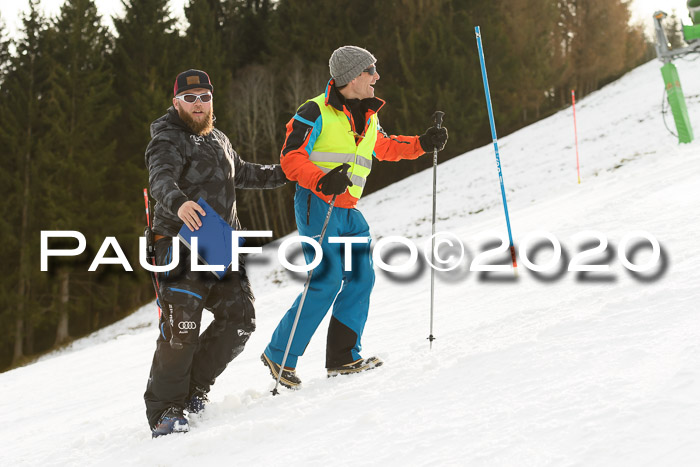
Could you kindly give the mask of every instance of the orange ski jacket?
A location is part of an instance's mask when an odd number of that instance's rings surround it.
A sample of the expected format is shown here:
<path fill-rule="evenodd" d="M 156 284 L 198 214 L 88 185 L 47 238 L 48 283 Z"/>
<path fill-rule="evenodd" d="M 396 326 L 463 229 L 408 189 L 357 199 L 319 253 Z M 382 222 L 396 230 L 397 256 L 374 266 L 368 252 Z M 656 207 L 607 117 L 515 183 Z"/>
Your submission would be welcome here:
<path fill-rule="evenodd" d="M 294 116 L 286 125 L 287 133 L 281 153 L 281 167 L 289 180 L 298 182 L 302 187 L 312 190 L 317 196 L 328 203 L 332 197 L 315 190 L 319 180 L 326 173 L 309 159 L 315 143 L 323 133 L 323 122 L 319 105 L 312 101 L 308 101 L 301 105 Z M 377 159 L 385 161 L 396 161 L 404 159 L 415 159 L 425 153 L 420 144 L 418 136 L 390 136 L 377 124 L 377 139 L 373 154 Z M 371 116 L 376 114 L 385 102 L 378 98 L 363 99 L 361 103 L 365 112 L 363 125 L 357 126 L 342 94 L 335 88 L 333 78 L 327 84 L 324 101 L 326 106 L 331 106 L 346 115 L 348 119 L 348 130 L 355 134 L 356 145 L 360 142 L 368 129 Z M 337 197 L 335 206 L 345 208 L 355 208 L 358 199 L 347 192 Z"/>

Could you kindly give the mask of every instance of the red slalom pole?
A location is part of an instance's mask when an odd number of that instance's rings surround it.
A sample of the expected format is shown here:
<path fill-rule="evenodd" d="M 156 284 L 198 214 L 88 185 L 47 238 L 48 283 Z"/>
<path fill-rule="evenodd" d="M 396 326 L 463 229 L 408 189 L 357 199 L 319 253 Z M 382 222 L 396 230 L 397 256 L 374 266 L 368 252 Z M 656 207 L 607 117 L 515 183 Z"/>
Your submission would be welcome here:
<path fill-rule="evenodd" d="M 578 180 L 578 184 L 582 183 L 581 182 L 580 172 L 579 157 L 578 145 L 577 136 L 576 113 L 575 108 L 575 91 L 573 90 L 571 91 L 573 111 L 574 125 L 575 136 L 576 158 L 577 170 Z"/>
<path fill-rule="evenodd" d="M 150 228 L 149 206 L 148 195 L 147 188 L 144 188 L 143 190 L 145 206 L 145 211 L 147 220 L 147 224 Z"/>

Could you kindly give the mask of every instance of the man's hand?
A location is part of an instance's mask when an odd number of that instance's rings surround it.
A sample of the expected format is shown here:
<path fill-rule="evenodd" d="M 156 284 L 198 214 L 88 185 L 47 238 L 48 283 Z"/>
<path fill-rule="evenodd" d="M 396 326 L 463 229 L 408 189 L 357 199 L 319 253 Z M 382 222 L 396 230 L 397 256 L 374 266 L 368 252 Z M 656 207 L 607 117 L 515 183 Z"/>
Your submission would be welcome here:
<path fill-rule="evenodd" d="M 353 184 L 346 175 L 347 169 L 344 167 L 348 164 L 344 164 L 335 168 L 319 179 L 316 189 L 316 191 L 320 191 L 325 195 L 340 195 L 344 193 L 349 186 L 353 186 Z"/>
<path fill-rule="evenodd" d="M 431 152 L 435 149 L 441 151 L 444 147 L 448 138 L 448 133 L 445 127 L 438 128 L 434 126 L 425 131 L 425 133 L 419 137 L 419 141 L 422 148 L 425 152 Z"/>
<path fill-rule="evenodd" d="M 197 213 L 201 214 L 202 216 L 206 216 L 204 209 L 194 201 L 186 201 L 178 210 L 177 214 L 180 219 L 186 224 L 188 228 L 192 231 L 198 230 L 202 225 L 201 221 L 198 216 Z"/>

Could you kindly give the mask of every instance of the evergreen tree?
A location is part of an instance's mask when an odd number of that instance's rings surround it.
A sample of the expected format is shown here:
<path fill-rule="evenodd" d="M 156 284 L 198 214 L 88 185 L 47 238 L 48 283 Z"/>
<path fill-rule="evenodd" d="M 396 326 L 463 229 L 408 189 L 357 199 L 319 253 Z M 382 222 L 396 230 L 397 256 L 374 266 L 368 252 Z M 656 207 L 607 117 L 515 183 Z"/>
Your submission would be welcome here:
<path fill-rule="evenodd" d="M 10 66 L 9 40 L 6 36 L 5 24 L 0 16 L 0 145 L 3 161 L 13 158 L 10 154 L 6 154 L 2 126 L 2 117 L 5 112 L 7 95 L 6 86 L 6 76 Z M 15 323 L 12 314 L 14 307 L 13 301 L 15 297 L 13 291 L 17 279 L 15 278 L 12 285 L 5 282 L 0 283 L 0 326 L 11 328 Z M 11 171 L 6 167 L 0 167 L 0 196 L 4 200 L 9 191 L 7 187 L 13 183 Z M 0 368 L 6 365 L 2 357 L 6 354 L 9 356 L 13 337 L 9 332 L 0 337 Z M 10 226 L 7 220 L 13 207 L 3 200 L 0 204 L 0 229 L 6 232 Z M 0 255 L 4 258 L 11 258 L 13 254 L 12 247 L 4 242 L 0 246 Z"/>
<path fill-rule="evenodd" d="M 10 48 L 11 40 L 7 37 L 6 24 L 1 14 L 0 16 L 0 86 L 2 85 L 9 70 L 11 54 L 10 56 Z"/>
<path fill-rule="evenodd" d="M 50 214 L 46 220 L 46 228 L 50 230 L 77 230 L 83 233 L 90 245 L 97 245 L 121 225 L 122 212 L 119 200 L 114 200 L 108 189 L 107 181 L 111 175 L 110 169 L 115 166 L 114 153 L 115 145 L 112 125 L 120 106 L 112 88 L 111 71 L 106 53 L 111 47 L 112 38 L 101 23 L 93 0 L 75 0 L 64 4 L 50 34 L 50 44 L 52 61 L 49 82 L 49 98 L 44 115 L 49 127 L 50 146 L 44 148 L 52 170 L 45 174 L 47 181 L 44 195 Z M 94 273 L 85 273 L 87 264 L 76 267 L 75 263 L 62 262 L 58 269 L 57 300 L 58 324 L 55 343 L 60 345 L 69 338 L 69 311 L 85 307 L 93 298 L 96 277 Z M 81 279 L 84 292 L 83 301 L 76 301 L 71 286 L 71 276 Z"/>
<path fill-rule="evenodd" d="M 183 69 L 193 68 L 203 70 L 209 75 L 214 87 L 214 111 L 217 118 L 216 127 L 228 134 L 232 128 L 232 111 L 230 99 L 232 76 L 228 61 L 230 54 L 228 47 L 232 44 L 224 44 L 224 15 L 221 0 L 191 0 L 185 8 L 186 17 L 189 23 L 181 49 L 186 61 Z"/>
<path fill-rule="evenodd" d="M 222 5 L 224 20 L 222 33 L 223 33 L 224 44 L 230 44 L 227 48 L 227 62 L 234 75 L 242 68 L 247 65 L 262 63 L 270 59 L 270 30 L 274 4 L 273 0 L 225 0 Z"/>
<path fill-rule="evenodd" d="M 631 63 L 638 64 L 639 57 L 643 56 L 646 48 L 640 40 L 639 31 L 629 25 L 630 12 L 628 3 L 622 0 L 560 0 L 558 4 L 560 13 L 558 37 L 562 46 L 559 51 L 559 56 L 555 60 L 560 63 L 561 74 L 556 85 L 558 91 L 559 105 L 565 105 L 570 102 L 570 90 L 575 89 L 578 96 L 582 97 L 622 74 Z"/>
<path fill-rule="evenodd" d="M 25 333 L 31 335 L 35 310 L 32 299 L 33 283 L 36 277 L 36 249 L 31 246 L 39 244 L 37 222 L 42 214 L 41 200 L 37 194 L 41 185 L 38 176 L 38 168 L 42 163 L 39 153 L 42 132 L 40 116 L 45 88 L 45 66 L 47 55 L 43 43 L 47 24 L 38 11 L 38 0 L 31 0 L 29 4 L 29 10 L 22 18 L 22 35 L 16 43 L 17 55 L 10 60 L 6 76 L 2 84 L 2 96 L 0 107 L 0 150 L 5 153 L 2 158 L 2 216 L 0 228 L 9 233 L 0 246 L 6 267 L 6 272 L 2 296 L 8 305 L 9 312 L 3 318 L 4 328 L 13 330 L 14 342 L 11 361 L 18 364 L 24 356 Z"/>
<path fill-rule="evenodd" d="M 147 174 L 144 168 L 144 151 L 150 139 L 150 124 L 164 113 L 169 104 L 174 80 L 184 61 L 181 56 L 178 37 L 174 29 L 175 20 L 170 16 L 167 0 L 124 0 L 125 13 L 122 18 L 113 18 L 117 33 L 112 61 L 115 74 L 114 89 L 123 104 L 115 128 L 118 142 L 119 168 L 123 174 L 120 178 L 127 182 L 121 191 L 125 199 L 134 198 L 139 203 L 139 188 L 147 185 Z M 132 204 L 137 212 L 138 206 Z"/>
<path fill-rule="evenodd" d="M 511 48 L 510 53 L 514 58 L 513 76 L 518 76 L 517 80 L 509 79 L 509 87 L 522 117 L 520 122 L 528 123 L 534 119 L 539 119 L 541 111 L 546 104 L 546 96 L 545 91 L 551 86 L 557 75 L 557 71 L 552 61 L 556 47 L 555 32 L 557 28 L 558 12 L 555 3 L 550 0 L 515 0 L 503 5 L 503 16 L 511 42 Z M 537 12 L 537 21 L 532 20 L 532 13 Z"/>

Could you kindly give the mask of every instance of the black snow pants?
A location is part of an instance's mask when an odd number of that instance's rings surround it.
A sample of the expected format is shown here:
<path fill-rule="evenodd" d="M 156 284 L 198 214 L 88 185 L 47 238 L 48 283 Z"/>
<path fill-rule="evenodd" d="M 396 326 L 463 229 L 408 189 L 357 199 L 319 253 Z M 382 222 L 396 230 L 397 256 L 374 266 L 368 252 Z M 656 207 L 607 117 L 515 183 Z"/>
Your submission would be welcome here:
<path fill-rule="evenodd" d="M 238 272 L 229 271 L 221 281 L 210 272 L 191 272 L 190 267 L 190 253 L 188 248 L 180 244 L 180 260 L 176 268 L 168 272 L 158 273 L 160 303 L 162 310 L 159 326 L 159 334 L 144 398 L 149 425 L 153 428 L 163 412 L 171 406 L 183 408 L 196 387 L 207 393 L 215 380 L 232 360 L 241 353 L 255 326 L 254 297 L 241 260 Z M 156 261 L 158 265 L 170 264 L 172 257 L 172 239 L 168 237 L 156 241 Z M 204 332 L 200 333 L 202 312 L 205 308 L 213 313 L 214 319 Z"/>

